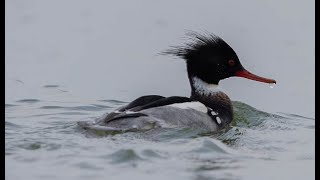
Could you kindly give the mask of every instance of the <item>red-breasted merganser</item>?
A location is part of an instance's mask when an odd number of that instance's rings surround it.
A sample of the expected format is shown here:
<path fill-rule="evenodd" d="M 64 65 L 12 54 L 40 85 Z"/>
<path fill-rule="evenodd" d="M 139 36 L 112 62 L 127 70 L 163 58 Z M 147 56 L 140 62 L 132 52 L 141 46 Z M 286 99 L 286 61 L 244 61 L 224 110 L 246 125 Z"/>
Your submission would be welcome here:
<path fill-rule="evenodd" d="M 260 77 L 249 72 L 242 66 L 235 51 L 222 39 L 215 35 L 202 35 L 194 32 L 188 34 L 191 41 L 182 46 L 177 46 L 162 53 L 164 54 L 178 56 L 186 61 L 188 76 L 191 87 L 191 97 L 181 97 L 175 96 L 169 97 L 165 97 L 157 95 L 149 95 L 140 97 L 126 105 L 117 109 L 110 113 L 106 114 L 92 122 L 78 122 L 82 127 L 92 129 L 97 129 L 109 131 L 116 130 L 124 131 L 133 129 L 137 130 L 166 127 L 181 127 L 200 128 L 209 132 L 217 131 L 227 126 L 233 119 L 233 110 L 231 101 L 228 96 L 219 89 L 218 85 L 220 80 L 235 76 L 247 78 L 253 80 L 272 84 L 277 82 L 274 80 Z"/>

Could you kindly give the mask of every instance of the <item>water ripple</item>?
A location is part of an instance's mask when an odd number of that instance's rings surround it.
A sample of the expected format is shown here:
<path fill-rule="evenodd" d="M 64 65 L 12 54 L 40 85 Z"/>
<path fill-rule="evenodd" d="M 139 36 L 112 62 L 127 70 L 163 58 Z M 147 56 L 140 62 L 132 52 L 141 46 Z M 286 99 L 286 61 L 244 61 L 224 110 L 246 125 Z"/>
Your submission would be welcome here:
<path fill-rule="evenodd" d="M 42 87 L 47 88 L 58 88 L 60 86 L 58 85 L 45 85 Z"/>
<path fill-rule="evenodd" d="M 22 99 L 15 102 L 24 103 L 36 103 L 41 101 L 37 99 Z"/>
<path fill-rule="evenodd" d="M 99 101 L 103 102 L 107 102 L 113 104 L 123 104 L 128 102 L 120 101 L 121 100 L 107 99 L 106 100 L 105 99 L 99 100 Z"/>
<path fill-rule="evenodd" d="M 116 164 L 120 163 L 124 163 L 132 161 L 137 161 L 144 160 L 134 151 L 136 150 L 130 149 L 122 149 L 115 152 L 108 156 L 112 161 L 111 163 L 115 163 Z"/>
<path fill-rule="evenodd" d="M 5 108 L 9 108 L 18 106 L 20 105 L 10 104 L 5 104 Z"/>

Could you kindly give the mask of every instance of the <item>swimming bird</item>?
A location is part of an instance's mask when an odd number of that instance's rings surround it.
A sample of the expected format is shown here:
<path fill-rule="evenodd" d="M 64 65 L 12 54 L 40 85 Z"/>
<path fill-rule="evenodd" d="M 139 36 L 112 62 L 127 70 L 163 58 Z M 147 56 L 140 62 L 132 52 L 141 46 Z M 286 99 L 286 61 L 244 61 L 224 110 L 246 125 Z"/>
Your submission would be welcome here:
<path fill-rule="evenodd" d="M 275 80 L 262 77 L 253 74 L 248 71 L 242 66 L 236 53 L 223 39 L 213 34 L 201 34 L 193 32 L 188 32 L 189 41 L 181 46 L 174 46 L 170 49 L 163 52 L 161 54 L 176 56 L 185 60 L 187 68 L 187 73 L 191 88 L 191 93 L 190 97 L 175 96 L 165 97 L 158 95 L 148 95 L 140 97 L 110 113 L 106 114 L 92 122 L 79 122 L 78 124 L 84 128 L 110 131 L 145 130 L 156 128 L 176 127 L 197 128 L 210 132 L 218 131 L 229 125 L 233 119 L 233 109 L 231 100 L 218 86 L 220 81 L 232 77 L 236 76 L 266 83 L 275 84 Z"/>

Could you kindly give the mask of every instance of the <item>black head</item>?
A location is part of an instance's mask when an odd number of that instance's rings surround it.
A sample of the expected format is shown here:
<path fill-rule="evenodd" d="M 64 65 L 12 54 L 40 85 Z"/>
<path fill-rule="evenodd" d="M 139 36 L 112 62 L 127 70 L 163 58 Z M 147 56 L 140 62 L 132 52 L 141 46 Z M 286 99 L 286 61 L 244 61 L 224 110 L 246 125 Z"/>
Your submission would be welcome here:
<path fill-rule="evenodd" d="M 230 77 L 235 76 L 239 76 L 244 77 L 255 80 L 270 83 L 275 83 L 275 81 L 270 79 L 263 78 L 252 74 L 245 70 L 241 64 L 237 55 L 235 52 L 224 40 L 217 36 L 212 34 L 203 35 L 193 32 L 186 33 L 191 41 L 187 43 L 183 46 L 177 46 L 164 52 L 164 54 L 168 54 L 177 56 L 182 58 L 186 60 L 189 78 L 197 77 L 209 84 L 218 84 L 220 80 Z"/>

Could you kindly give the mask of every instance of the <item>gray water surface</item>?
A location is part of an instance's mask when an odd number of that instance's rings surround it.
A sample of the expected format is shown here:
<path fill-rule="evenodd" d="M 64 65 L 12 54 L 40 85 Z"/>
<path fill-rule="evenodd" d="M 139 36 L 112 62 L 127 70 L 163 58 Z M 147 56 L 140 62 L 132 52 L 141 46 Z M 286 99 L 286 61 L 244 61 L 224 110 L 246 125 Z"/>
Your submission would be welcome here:
<path fill-rule="evenodd" d="M 41 99 L 23 99 L 6 105 L 5 147 L 6 159 L 6 179 L 151 179 L 267 179 L 314 179 L 314 119 L 291 114 L 274 114 L 266 113 L 240 102 L 234 102 L 235 112 L 235 119 L 230 128 L 218 133 L 210 134 L 199 134 L 199 131 L 190 129 L 164 129 L 154 134 L 146 132 L 133 132 L 114 134 L 109 134 L 102 131 L 87 131 L 77 126 L 76 121 L 93 119 L 108 111 L 110 111 L 124 102 L 113 100 L 99 99 L 89 102 L 66 101 L 68 94 L 64 94 L 57 89 L 49 91 L 56 91 L 62 95 L 56 101 Z"/>

